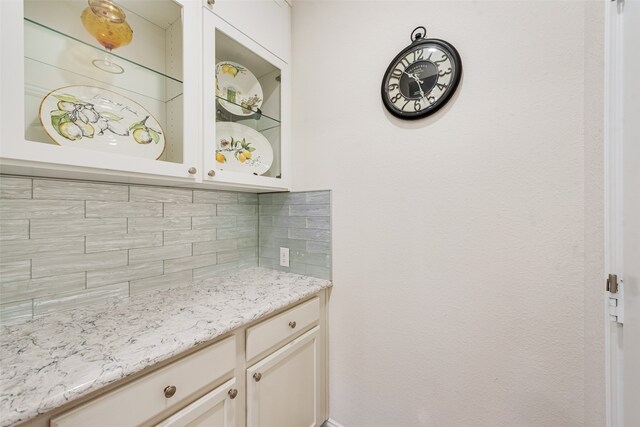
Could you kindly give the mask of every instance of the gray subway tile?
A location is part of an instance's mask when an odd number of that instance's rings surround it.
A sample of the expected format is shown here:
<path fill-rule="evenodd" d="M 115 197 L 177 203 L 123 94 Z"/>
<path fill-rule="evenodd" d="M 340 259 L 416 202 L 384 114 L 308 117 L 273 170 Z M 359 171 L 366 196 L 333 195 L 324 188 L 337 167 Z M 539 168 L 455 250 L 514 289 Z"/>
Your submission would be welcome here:
<path fill-rule="evenodd" d="M 170 230 L 187 230 L 191 228 L 191 217 L 149 217 L 145 218 L 128 218 L 128 233 L 139 232 L 152 232 Z"/>
<path fill-rule="evenodd" d="M 162 217 L 163 209 L 162 203 L 134 202 L 108 202 L 86 201 L 86 218 L 125 217 Z"/>
<path fill-rule="evenodd" d="M 137 280 L 130 281 L 130 291 L 132 295 L 152 290 L 156 290 L 160 288 L 164 288 L 183 285 L 192 282 L 192 270 L 187 270 L 166 274 L 160 276 Z"/>
<path fill-rule="evenodd" d="M 216 212 L 216 204 L 200 204 L 192 203 L 190 204 L 165 204 L 164 209 L 164 217 L 175 217 L 215 216 Z"/>
<path fill-rule="evenodd" d="M 257 227 L 258 225 L 258 217 L 256 216 L 236 216 L 237 227 Z"/>
<path fill-rule="evenodd" d="M 279 260 L 279 252 L 280 252 L 279 248 L 272 247 L 268 247 L 260 246 L 259 249 L 259 257 L 262 258 L 269 258 Z"/>
<path fill-rule="evenodd" d="M 261 193 L 263 194 L 258 194 L 258 204 L 261 205 L 268 205 L 273 204 L 273 193 Z"/>
<path fill-rule="evenodd" d="M 199 242 L 193 244 L 193 255 L 199 255 L 209 253 L 213 253 L 221 251 L 237 249 L 238 245 L 238 240 L 234 239 L 230 239 L 226 240 L 220 240 L 205 242 Z"/>
<path fill-rule="evenodd" d="M 78 218 L 76 219 L 60 219 L 56 220 L 40 219 L 32 219 L 30 225 L 30 235 L 32 239 L 37 238 L 72 237 L 99 234 L 122 233 L 126 233 L 127 229 L 127 218 Z"/>
<path fill-rule="evenodd" d="M 306 193 L 302 192 L 295 192 L 293 193 L 273 193 L 272 200 L 272 204 L 277 205 L 306 204 Z"/>
<path fill-rule="evenodd" d="M 257 215 L 257 205 L 231 205 L 233 204 L 225 205 L 220 204 L 217 208 L 217 216 L 228 216 L 230 215 L 239 216 Z"/>
<path fill-rule="evenodd" d="M 216 232 L 215 229 L 207 229 L 203 230 L 189 230 L 167 231 L 164 232 L 164 245 L 174 245 L 188 243 L 201 242 L 215 240 L 216 236 Z"/>
<path fill-rule="evenodd" d="M 328 267 L 329 259 L 328 254 L 318 253 L 309 253 L 305 251 L 293 251 L 290 255 L 290 259 L 296 262 L 308 265 L 314 265 L 324 267 Z"/>
<path fill-rule="evenodd" d="M 331 280 L 332 277 L 331 268 L 311 265 L 306 265 L 306 275 L 318 278 L 324 279 Z"/>
<path fill-rule="evenodd" d="M 29 220 L 15 220 L 0 220 L 0 240 L 12 240 L 29 239 Z"/>
<path fill-rule="evenodd" d="M 289 208 L 289 216 L 330 216 L 330 210 L 329 205 L 291 205 Z"/>
<path fill-rule="evenodd" d="M 19 178 L 0 176 L 0 198 L 5 199 L 32 199 L 32 179 L 28 178 Z"/>
<path fill-rule="evenodd" d="M 307 241 L 303 240 L 283 238 L 271 237 L 272 236 L 264 237 L 261 236 L 259 240 L 259 245 L 265 247 L 273 247 L 277 248 L 282 247 L 290 248 L 292 250 L 306 250 L 307 246 Z"/>
<path fill-rule="evenodd" d="M 259 229 L 259 234 L 260 238 L 288 238 L 288 229 L 283 227 L 273 227 L 261 226 Z"/>
<path fill-rule="evenodd" d="M 127 185 L 98 183 L 76 181 L 72 181 L 41 179 L 34 179 L 33 184 L 33 199 L 63 200 L 89 200 L 112 201 L 127 201 L 129 196 L 129 190 Z"/>
<path fill-rule="evenodd" d="M 288 237 L 292 239 L 313 240 L 330 242 L 330 230 L 314 229 L 304 229 L 292 228 L 288 230 Z"/>
<path fill-rule="evenodd" d="M 257 247 L 258 245 L 258 238 L 259 237 L 255 236 L 253 237 L 241 238 L 237 239 L 237 245 L 238 249 L 253 247 Z"/>
<path fill-rule="evenodd" d="M 0 324 L 9 324 L 17 321 L 29 319 L 33 317 L 33 300 L 29 299 L 29 300 L 13 302 L 4 304 L 0 304 Z"/>
<path fill-rule="evenodd" d="M 66 275 L 52 276 L 36 279 L 31 279 L 22 281 L 3 283 L 0 287 L 1 298 L 3 302 L 19 301 L 31 298 L 41 297 L 49 295 L 53 295 L 69 291 L 84 289 L 86 284 L 85 272 L 79 272 Z"/>
<path fill-rule="evenodd" d="M 326 229 L 330 229 L 330 218 L 328 217 L 307 217 L 306 220 L 306 228 Z M 294 218 L 298 218 L 300 217 L 296 217 Z M 303 227 L 299 227 L 297 228 L 301 228 Z"/>
<path fill-rule="evenodd" d="M 238 193 L 238 203 L 241 204 L 247 204 L 258 205 L 258 194 L 254 193 Z"/>
<path fill-rule="evenodd" d="M 243 238 L 248 238 L 252 237 L 257 236 L 258 230 L 257 226 L 250 226 L 246 227 L 237 227 L 225 229 L 217 229 L 217 239 L 220 240 L 232 239 Z"/>
<path fill-rule="evenodd" d="M 98 270 L 102 269 L 127 265 L 127 251 L 115 251 L 86 254 L 58 255 L 32 259 L 32 277 L 35 278 L 58 275 L 82 271 Z"/>
<path fill-rule="evenodd" d="M 87 280 L 87 287 L 97 287 L 110 284 L 141 279 L 154 276 L 158 276 L 163 274 L 163 261 L 155 261 L 128 265 L 114 268 L 90 271 L 86 272 Z"/>
<path fill-rule="evenodd" d="M 34 299 L 34 316 L 44 315 L 52 312 L 66 310 L 79 307 L 80 306 L 100 303 L 115 297 L 129 296 L 129 283 L 125 282 L 116 284 L 78 291 L 64 293 L 53 296 L 50 296 Z"/>
<path fill-rule="evenodd" d="M 304 275 L 306 272 L 306 265 L 293 262 L 291 262 L 289 267 L 280 266 L 279 261 L 269 258 L 259 258 L 259 266 L 268 268 L 279 271 L 283 271 L 292 273 L 296 274 L 300 274 Z"/>
<path fill-rule="evenodd" d="M 259 205 L 259 215 L 284 216 L 289 216 L 289 205 Z"/>
<path fill-rule="evenodd" d="M 194 203 L 230 204 L 234 204 L 238 202 L 238 197 L 237 193 L 233 192 L 224 191 L 204 190 L 194 190 L 194 197 L 193 199 Z"/>
<path fill-rule="evenodd" d="M 63 238 L 21 240 L 4 241 L 0 242 L 0 248 L 1 256 L 3 261 L 14 261 L 24 259 L 30 259 L 57 254 L 81 254 L 85 252 L 85 242 L 84 237 Z"/>
<path fill-rule="evenodd" d="M 274 217 L 272 216 L 264 215 L 260 215 L 259 218 L 259 225 L 262 226 L 273 226 Z"/>
<path fill-rule="evenodd" d="M 205 216 L 201 217 L 192 217 L 192 227 L 194 230 L 199 229 L 207 229 L 228 228 L 236 226 L 236 217 L 232 216 L 226 216 L 222 217 L 214 216 Z"/>
<path fill-rule="evenodd" d="M 182 245 L 177 245 L 149 248 L 133 249 L 129 250 L 129 263 L 132 264 L 142 263 L 152 261 L 162 260 L 192 256 L 192 244 L 184 244 Z"/>
<path fill-rule="evenodd" d="M 214 265 L 200 268 L 193 269 L 193 280 L 202 280 L 207 278 L 212 277 L 225 273 L 232 271 L 236 271 L 239 267 L 238 261 L 234 261 L 226 263 Z"/>
<path fill-rule="evenodd" d="M 188 189 L 145 186 L 132 185 L 130 188 L 130 196 L 129 200 L 132 202 L 153 202 L 176 203 L 192 203 L 193 197 L 192 190 Z"/>
<path fill-rule="evenodd" d="M 86 237 L 86 253 L 139 248 L 163 246 L 163 235 L 160 231 L 155 233 L 126 233 L 102 235 L 92 235 Z"/>
<path fill-rule="evenodd" d="M 330 242 L 326 241 L 318 241 L 310 240 L 306 242 L 306 251 L 310 253 L 318 253 L 331 254 L 331 249 Z"/>
<path fill-rule="evenodd" d="M 207 253 L 207 254 L 181 258 L 178 258 L 164 261 L 164 273 L 169 273 L 203 267 L 217 264 L 217 258 L 215 253 Z"/>
<path fill-rule="evenodd" d="M 330 190 L 324 190 L 322 191 L 312 191 L 306 193 L 306 204 L 330 204 Z"/>
<path fill-rule="evenodd" d="M 248 248 L 231 251 L 217 253 L 217 259 L 218 263 L 222 264 L 227 263 L 233 261 L 241 261 L 242 259 L 249 258 L 253 259 L 257 257 L 257 248 Z"/>
<path fill-rule="evenodd" d="M 22 219 L 45 218 L 81 218 L 85 216 L 85 201 L 79 201 L 41 200 L 22 200 L 20 199 L 10 200 L 4 199 L 0 205 L 0 218 L 5 219 Z"/>
<path fill-rule="evenodd" d="M 279 227 L 290 228 L 288 227 L 305 228 L 307 225 L 307 221 L 305 217 L 276 216 L 273 220 L 273 224 L 275 227 Z"/>
<path fill-rule="evenodd" d="M 11 262 L 4 262 L 0 263 L 0 283 L 4 283 L 8 282 L 24 280 L 31 278 L 31 260 L 22 260 Z"/>

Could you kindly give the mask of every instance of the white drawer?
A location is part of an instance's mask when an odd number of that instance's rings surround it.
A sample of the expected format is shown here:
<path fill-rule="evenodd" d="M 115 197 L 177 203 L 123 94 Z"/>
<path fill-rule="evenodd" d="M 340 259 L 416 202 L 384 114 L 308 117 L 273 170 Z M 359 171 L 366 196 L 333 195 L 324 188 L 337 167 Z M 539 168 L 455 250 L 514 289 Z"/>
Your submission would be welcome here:
<path fill-rule="evenodd" d="M 220 342 L 214 344 L 133 382 L 51 420 L 51 427 L 111 427 L 116 426 L 120 427 L 135 426 L 155 416 L 169 407 L 174 405 L 198 390 L 217 380 L 234 369 L 236 352 L 235 337 L 230 337 Z M 176 386 L 175 394 L 169 398 L 165 397 L 165 387 Z"/>
<path fill-rule="evenodd" d="M 246 334 L 246 358 L 249 360 L 277 344 L 287 340 L 306 327 L 313 324 L 319 320 L 320 303 L 318 296 L 304 303 L 303 303 L 259 324 L 247 329 Z"/>
<path fill-rule="evenodd" d="M 289 63 L 291 54 L 291 7 L 283 0 L 215 0 L 214 5 L 209 5 L 207 0 L 203 0 L 205 7 L 233 26 L 284 61 Z"/>

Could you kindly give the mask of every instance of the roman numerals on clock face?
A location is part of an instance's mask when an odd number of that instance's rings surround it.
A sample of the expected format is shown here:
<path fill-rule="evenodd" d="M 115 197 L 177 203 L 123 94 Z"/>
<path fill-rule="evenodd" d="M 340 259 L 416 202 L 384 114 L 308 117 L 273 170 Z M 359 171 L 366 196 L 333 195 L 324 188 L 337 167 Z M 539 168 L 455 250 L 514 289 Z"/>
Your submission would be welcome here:
<path fill-rule="evenodd" d="M 419 112 L 433 106 L 451 87 L 452 80 L 457 71 L 452 56 L 437 44 L 421 44 L 404 53 L 393 65 L 385 80 L 386 85 L 383 89 L 393 109 L 403 113 Z"/>

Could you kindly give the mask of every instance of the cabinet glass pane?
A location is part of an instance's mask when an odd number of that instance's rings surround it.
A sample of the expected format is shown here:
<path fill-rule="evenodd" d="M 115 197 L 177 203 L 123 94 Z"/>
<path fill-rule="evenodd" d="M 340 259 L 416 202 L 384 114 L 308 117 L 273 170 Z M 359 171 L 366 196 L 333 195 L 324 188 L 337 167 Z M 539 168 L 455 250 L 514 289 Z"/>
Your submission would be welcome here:
<path fill-rule="evenodd" d="M 253 52 L 221 31 L 216 30 L 216 69 L 209 78 L 216 78 L 215 108 L 216 114 L 216 162 L 218 169 L 277 178 L 281 178 L 281 130 L 280 126 L 281 102 L 280 69 Z"/>
<path fill-rule="evenodd" d="M 170 0 L 122 0 L 115 2 L 102 0 L 24 0 L 25 138 L 32 141 L 90 150 L 178 163 L 183 163 L 183 96 L 182 69 L 183 59 L 182 36 L 182 5 Z M 100 14 L 106 10 L 107 18 Z"/>

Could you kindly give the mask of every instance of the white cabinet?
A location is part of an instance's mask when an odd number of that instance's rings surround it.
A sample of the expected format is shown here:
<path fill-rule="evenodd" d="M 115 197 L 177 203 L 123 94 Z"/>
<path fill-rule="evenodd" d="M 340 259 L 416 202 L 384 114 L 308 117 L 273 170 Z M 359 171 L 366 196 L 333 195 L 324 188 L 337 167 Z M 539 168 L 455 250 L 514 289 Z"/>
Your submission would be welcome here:
<path fill-rule="evenodd" d="M 14 0 L 0 2 L 2 26 L 0 35 L 1 73 L 1 158 L 4 172 L 51 175 L 62 172 L 87 172 L 84 176 L 103 175 L 102 179 L 123 175 L 167 179 L 183 183 L 196 182 L 200 179 L 201 145 L 201 119 L 196 100 L 200 99 L 201 63 L 200 4 L 191 0 L 156 0 L 152 9 L 145 0 L 125 0 L 118 2 L 124 15 L 124 23 L 100 23 L 101 27 L 81 18 L 89 7 L 85 0 Z M 104 34 L 119 34 L 125 24 L 133 30 L 132 37 L 109 39 Z M 135 123 L 142 129 L 136 133 Z"/>
<path fill-rule="evenodd" d="M 0 164 L 4 173 L 104 180 L 170 184 L 235 189 L 286 190 L 290 188 L 289 148 L 290 86 L 290 6 L 282 0 L 218 0 L 213 6 L 202 0 L 154 0 L 152 8 L 147 0 L 114 0 L 123 14 L 111 16 L 108 22 L 96 21 L 98 13 L 85 15 L 86 10 L 94 11 L 85 0 L 0 0 Z M 257 79 L 261 88 L 260 104 L 242 102 L 240 86 L 216 91 L 216 67 L 223 60 L 241 64 Z M 240 139 L 242 145 L 224 148 L 230 156 L 229 162 L 217 162 L 219 122 L 224 122 L 229 135 Z M 127 39 L 125 30 L 127 25 L 132 31 Z"/>
<path fill-rule="evenodd" d="M 322 371 L 320 365 L 319 326 L 311 330 L 249 368 L 247 372 L 247 427 L 318 426 L 325 420 L 320 418 L 320 404 Z"/>
<path fill-rule="evenodd" d="M 215 185 L 226 184 L 257 188 L 286 190 L 290 188 L 290 80 L 289 65 L 274 53 L 206 8 L 203 18 L 204 77 L 203 82 L 203 137 L 204 183 Z M 251 5 L 277 4 L 270 1 L 236 2 L 230 8 L 235 11 L 241 6 L 244 11 Z M 216 2 L 211 10 L 232 2 Z M 258 7 L 254 12 L 258 13 L 262 9 Z"/>
<path fill-rule="evenodd" d="M 239 391 L 235 388 L 235 377 L 199 399 L 157 425 L 156 427 L 236 427 L 234 403 Z"/>

